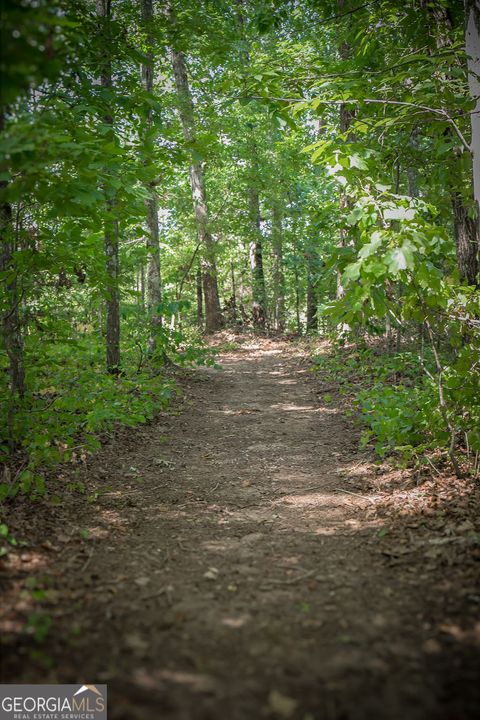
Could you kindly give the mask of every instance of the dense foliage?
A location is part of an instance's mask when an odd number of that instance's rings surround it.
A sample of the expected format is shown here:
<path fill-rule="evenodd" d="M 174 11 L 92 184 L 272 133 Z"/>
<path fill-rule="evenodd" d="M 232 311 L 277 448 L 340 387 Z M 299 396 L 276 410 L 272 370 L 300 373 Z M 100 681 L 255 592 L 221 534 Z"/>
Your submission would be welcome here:
<path fill-rule="evenodd" d="M 382 453 L 396 451 L 415 460 L 434 449 L 446 454 L 458 475 L 479 466 L 480 428 L 478 249 L 478 145 L 478 65 L 464 46 L 477 41 L 480 11 L 476 1 L 441 0 L 304 2 L 242 0 L 163 3 L 150 0 L 8 0 L 2 4 L 1 191 L 1 426 L 2 496 L 28 491 L 43 492 L 43 469 L 97 443 L 98 432 L 118 422 L 130 425 L 148 420 L 172 395 L 168 365 L 208 359 L 199 337 L 224 326 L 257 331 L 326 334 L 341 343 L 356 341 L 362 349 L 354 371 L 371 379 L 358 398 L 368 427 L 365 436 Z"/>

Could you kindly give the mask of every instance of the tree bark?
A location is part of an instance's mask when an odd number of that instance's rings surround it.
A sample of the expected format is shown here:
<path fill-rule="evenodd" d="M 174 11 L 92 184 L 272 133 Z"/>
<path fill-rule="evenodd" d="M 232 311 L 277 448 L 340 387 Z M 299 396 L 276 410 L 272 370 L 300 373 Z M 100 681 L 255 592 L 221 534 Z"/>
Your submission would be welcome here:
<path fill-rule="evenodd" d="M 213 332 L 221 328 L 223 321 L 220 307 L 215 252 L 215 243 L 209 228 L 209 215 L 205 183 L 202 164 L 197 160 L 192 160 L 189 173 L 190 183 L 199 241 L 203 249 L 201 261 L 205 310 L 205 328 L 207 332 Z M 189 85 L 184 54 L 171 47 L 170 52 L 177 93 L 179 114 L 185 141 L 190 144 L 194 143 L 196 136 L 194 113 L 194 108 Z M 167 8 L 167 14 L 172 24 L 176 22 L 171 8 Z"/>
<path fill-rule="evenodd" d="M 148 345 L 150 352 L 154 352 L 156 345 L 156 335 L 162 324 L 162 316 L 159 308 L 161 301 L 161 270 L 159 236 L 158 209 L 158 201 L 154 183 L 150 183 L 148 188 L 150 197 L 145 201 L 148 232 L 146 245 L 148 254 L 147 277 L 147 308 L 150 321 L 150 334 Z M 142 79 L 145 90 L 149 93 L 153 92 L 154 72 L 154 39 L 152 34 L 153 12 L 153 0 L 141 0 L 141 14 L 142 22 L 146 35 L 147 55 L 147 62 L 142 65 Z M 147 109 L 145 146 L 146 162 L 148 159 L 148 153 L 152 148 L 152 109 L 149 105 Z"/>
<path fill-rule="evenodd" d="M 253 134 L 253 124 L 247 122 L 247 146 L 250 159 L 250 176 L 248 184 L 248 198 L 250 233 L 249 254 L 252 284 L 252 319 L 254 328 L 265 330 L 266 322 L 266 293 L 263 263 L 263 247 L 260 226 L 260 209 L 258 184 L 258 166 L 257 149 Z M 237 9 L 236 20 L 238 27 L 238 34 L 241 42 L 240 59 L 246 69 L 250 64 L 249 41 L 245 36 L 245 19 L 243 11 L 244 0 L 236 0 Z"/>
<path fill-rule="evenodd" d="M 298 267 L 296 261 L 294 267 L 295 291 L 295 308 L 296 320 L 297 332 L 299 336 L 302 331 L 301 321 L 300 314 L 300 297 L 299 276 Z"/>
<path fill-rule="evenodd" d="M 235 325 L 237 324 L 237 297 L 236 286 L 235 271 L 235 267 L 232 259 L 230 266 L 231 276 L 231 287 L 232 291 L 231 300 L 232 318 Z"/>
<path fill-rule="evenodd" d="M 408 193 L 410 197 L 415 198 L 419 196 L 418 185 L 418 171 L 416 166 L 410 163 L 407 169 L 407 179 Z M 414 127 L 411 132 L 409 139 L 409 145 L 413 153 L 418 150 L 419 127 Z"/>
<path fill-rule="evenodd" d="M 285 328 L 285 282 L 283 266 L 283 237 L 282 216 L 279 203 L 276 198 L 273 203 L 272 220 L 272 241 L 273 263 L 273 284 L 274 306 L 274 326 L 277 331 L 283 332 Z"/>
<path fill-rule="evenodd" d="M 477 229 L 480 216 L 480 0 L 465 0 L 466 25 L 465 30 L 465 47 L 467 55 L 468 79 L 471 97 L 476 101 L 471 113 L 471 147 L 473 167 L 473 184 L 477 215 Z"/>
<path fill-rule="evenodd" d="M 349 132 L 352 121 L 355 115 L 355 111 L 350 108 L 347 104 L 341 104 L 339 112 L 340 116 L 340 130 L 347 140 L 353 140 L 353 134 Z M 347 194 L 343 190 L 340 194 L 340 203 L 341 219 L 345 215 L 350 204 L 350 200 Z M 339 48 L 339 53 L 342 60 L 348 59 L 350 55 L 351 49 L 347 42 L 342 42 Z M 336 295 L 337 299 L 341 299 L 345 293 L 342 281 L 341 273 L 337 271 L 337 278 Z M 339 247 L 345 247 L 348 242 L 348 232 L 342 227 L 340 228 Z M 337 0 L 337 7 L 340 13 L 344 10 L 344 0 Z M 344 330 L 349 329 L 345 324 Z"/>
<path fill-rule="evenodd" d="M 457 261 L 461 279 L 464 282 L 469 285 L 476 285 L 478 272 L 478 244 L 477 225 L 474 219 L 470 217 L 460 194 L 454 191 L 452 194 L 452 202 Z"/>
<path fill-rule="evenodd" d="M 307 302 L 306 325 L 307 332 L 310 331 L 318 331 L 318 318 L 317 314 L 318 306 L 318 302 L 316 284 L 316 276 L 317 270 L 315 261 L 316 257 L 315 251 L 311 247 L 305 254 L 307 269 Z"/>
<path fill-rule="evenodd" d="M 350 111 L 347 105 L 340 105 L 340 131 L 349 139 L 353 139 L 351 132 L 349 132 L 354 113 Z M 351 202 L 349 197 L 343 190 L 340 194 L 340 199 L 341 221 L 346 214 Z M 337 286 L 336 295 L 337 299 L 343 298 L 345 291 L 342 282 L 341 272 L 337 272 Z M 348 243 L 348 233 L 343 226 L 340 230 L 339 247 L 346 247 Z M 342 52 L 348 53 L 348 47 L 344 44 Z"/>
<path fill-rule="evenodd" d="M 250 241 L 249 249 L 250 265 L 252 276 L 252 312 L 253 326 L 264 331 L 266 323 L 266 298 L 265 283 L 263 263 L 263 247 L 261 229 L 260 207 L 259 202 L 259 194 L 254 185 L 251 184 L 248 191 L 249 195 Z"/>
<path fill-rule="evenodd" d="M 104 188 L 106 200 L 104 227 L 104 243 L 107 281 L 106 286 L 106 369 L 111 374 L 118 374 L 120 367 L 120 309 L 118 279 L 119 275 L 118 240 L 118 221 L 115 214 L 115 197 L 107 182 Z M 106 48 L 102 65 L 100 81 L 103 88 L 112 88 L 112 74 L 111 61 L 108 55 L 108 36 L 103 38 Z M 103 29 L 107 27 L 111 17 L 111 0 L 96 0 L 97 15 L 102 19 Z M 113 114 L 109 111 L 103 118 L 103 122 L 110 127 L 113 135 Z"/>
<path fill-rule="evenodd" d="M 203 328 L 203 322 L 204 318 L 203 311 L 203 303 L 202 280 L 202 275 L 200 267 L 196 270 L 196 286 L 197 308 L 197 324 L 199 328 Z"/>
<path fill-rule="evenodd" d="M 14 255 L 16 244 L 12 224 L 12 209 L 10 203 L 4 200 L 0 203 L 0 271 L 4 277 L 5 304 L 2 317 L 2 333 L 4 345 L 9 364 L 10 388 L 14 405 L 15 397 L 23 398 L 25 391 L 25 373 L 24 368 L 23 345 L 19 309 L 21 298 L 18 287 L 17 271 L 14 264 Z M 4 193 L 8 185 L 7 181 L 0 181 L 0 193 Z M 4 122 L 3 111 L 0 115 L 0 131 L 3 131 Z"/>
<path fill-rule="evenodd" d="M 472 96 L 478 98 L 471 116 L 471 147 L 473 167 L 473 189 L 476 219 L 471 218 L 463 198 L 454 185 L 450 189 L 457 263 L 461 280 L 470 285 L 476 285 L 478 273 L 479 227 L 480 165 L 480 101 L 477 96 L 480 92 L 480 82 L 473 76 L 480 71 L 480 46 L 478 30 L 479 12 L 479 0 L 465 0 L 466 17 L 465 34 L 465 43 L 467 55 L 469 85 Z M 427 7 L 427 12 L 434 18 L 436 25 L 436 48 L 441 49 L 452 46 L 452 20 L 447 10 L 439 1 Z M 451 171 L 453 178 L 461 177 L 462 170 L 458 150 L 454 150 L 451 160 Z M 446 131 L 447 136 L 452 136 L 452 130 L 449 126 Z"/>

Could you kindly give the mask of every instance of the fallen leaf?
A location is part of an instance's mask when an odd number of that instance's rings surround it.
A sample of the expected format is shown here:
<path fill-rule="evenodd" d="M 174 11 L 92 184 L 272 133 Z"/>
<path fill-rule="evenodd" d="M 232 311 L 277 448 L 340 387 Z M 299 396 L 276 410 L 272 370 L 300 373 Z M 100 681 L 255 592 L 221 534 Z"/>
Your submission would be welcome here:
<path fill-rule="evenodd" d="M 41 543 L 41 547 L 51 552 L 59 552 L 59 548 L 55 546 L 49 541 L 48 540 Z"/>
<path fill-rule="evenodd" d="M 219 571 L 216 567 L 211 567 L 204 573 L 203 577 L 210 580 L 216 580 L 218 579 Z"/>
<path fill-rule="evenodd" d="M 145 651 L 148 647 L 148 642 L 138 635 L 134 633 L 125 636 L 125 645 L 130 649 L 136 651 Z"/>
<path fill-rule="evenodd" d="M 134 583 L 142 588 L 150 583 L 150 578 L 145 576 L 135 578 Z"/>
<path fill-rule="evenodd" d="M 272 690 L 269 695 L 268 702 L 270 711 L 283 718 L 290 718 L 294 713 L 298 705 L 298 701 L 294 700 L 294 699 L 284 695 L 276 690 Z"/>

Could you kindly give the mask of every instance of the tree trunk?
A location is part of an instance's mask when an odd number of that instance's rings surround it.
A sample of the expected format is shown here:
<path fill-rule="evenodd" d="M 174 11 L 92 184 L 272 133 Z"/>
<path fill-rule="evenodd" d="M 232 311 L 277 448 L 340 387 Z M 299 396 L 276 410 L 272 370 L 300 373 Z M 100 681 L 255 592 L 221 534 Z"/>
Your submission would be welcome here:
<path fill-rule="evenodd" d="M 261 222 L 260 216 L 259 195 L 253 184 L 249 188 L 249 210 L 251 239 L 249 248 L 250 264 L 252 276 L 252 316 L 254 328 L 265 330 L 266 321 L 266 299 L 265 282 L 263 264 L 263 253 L 262 238 L 260 226 Z"/>
<path fill-rule="evenodd" d="M 156 345 L 156 335 L 162 323 L 162 317 L 159 308 L 161 301 L 161 279 L 158 210 L 158 201 L 154 183 L 149 183 L 149 198 L 145 201 L 148 232 L 146 245 L 148 254 L 147 277 L 147 306 L 150 322 L 150 336 L 148 342 L 150 352 L 154 352 Z M 152 34 L 153 8 L 152 0 L 141 0 L 141 16 L 146 36 L 147 54 L 147 62 L 142 65 L 142 79 L 145 90 L 149 93 L 153 92 L 154 70 L 153 64 L 154 60 L 154 39 Z M 145 153 L 145 161 L 148 162 L 148 154 L 153 150 L 152 143 L 152 109 L 148 105 L 146 122 Z"/>
<path fill-rule="evenodd" d="M 353 119 L 355 115 L 355 111 L 350 108 L 347 104 L 340 104 L 340 131 L 347 141 L 355 139 L 349 130 Z M 347 195 L 343 190 L 340 194 L 340 223 L 346 214 L 351 201 Z M 346 60 L 350 57 L 351 49 L 347 42 L 343 42 L 339 48 L 339 53 L 342 60 Z M 337 280 L 336 295 L 337 299 L 343 298 L 345 291 L 342 282 L 341 273 L 337 271 Z M 348 233 L 342 226 L 340 230 L 339 247 L 346 247 L 348 240 Z M 344 10 L 344 0 L 337 0 L 337 7 L 340 13 Z M 348 326 L 344 325 L 344 330 L 348 330 Z"/>
<path fill-rule="evenodd" d="M 340 105 L 340 129 L 341 133 L 346 135 L 349 139 L 353 139 L 352 135 L 349 131 L 354 114 L 349 110 L 347 105 Z M 344 217 L 347 213 L 350 203 L 350 199 L 346 193 L 342 191 L 340 195 L 340 203 L 341 217 L 340 222 L 342 223 Z M 342 282 L 341 273 L 337 272 L 337 288 L 336 293 L 337 299 L 343 298 L 345 291 Z M 339 242 L 340 247 L 346 247 L 348 242 L 348 232 L 341 226 Z M 348 50 L 343 49 L 343 52 L 348 52 Z"/>
<path fill-rule="evenodd" d="M 465 38 L 465 47 L 467 55 L 468 73 L 468 78 L 471 97 L 476 101 L 471 113 L 471 146 L 473 166 L 473 181 L 474 193 L 477 215 L 477 228 L 480 215 L 480 0 L 465 0 L 466 17 Z"/>
<path fill-rule="evenodd" d="M 259 203 L 257 150 L 253 134 L 253 124 L 247 122 L 247 145 L 251 163 L 248 187 L 248 198 L 250 231 L 249 254 L 252 283 L 252 319 L 254 328 L 264 330 L 266 325 L 266 294 L 263 264 L 263 256 L 262 237 L 260 227 L 260 207 Z M 241 41 L 240 54 L 241 62 L 246 69 L 250 64 L 249 42 L 245 35 L 245 18 L 243 12 L 244 0 L 236 0 L 237 9 L 236 20 L 238 27 L 238 36 Z"/>
<path fill-rule="evenodd" d="M 300 298 L 299 277 L 298 268 L 296 262 L 294 267 L 295 289 L 295 309 L 296 317 L 297 333 L 300 335 L 302 331 L 300 313 Z"/>
<path fill-rule="evenodd" d="M 140 270 L 140 294 L 141 306 L 143 310 L 145 306 L 145 269 L 143 263 L 142 264 Z"/>
<path fill-rule="evenodd" d="M 316 277 L 317 270 L 315 261 L 316 257 L 315 251 L 311 247 L 305 254 L 307 269 L 307 303 L 306 326 L 307 331 L 318 331 L 318 318 L 317 314 L 318 304 L 316 285 L 317 278 Z"/>
<path fill-rule="evenodd" d="M 457 259 L 461 280 L 469 285 L 477 285 L 478 263 L 478 245 L 477 224 L 469 215 L 461 196 L 458 192 L 452 192 L 452 201 L 454 224 L 454 232 L 455 238 Z"/>
<path fill-rule="evenodd" d="M 237 296 L 236 289 L 235 270 L 234 263 L 232 260 L 230 266 L 231 274 L 231 278 L 232 294 L 231 298 L 232 314 L 232 318 L 235 325 L 237 324 Z"/>
<path fill-rule="evenodd" d="M 410 197 L 415 198 L 419 196 L 418 185 L 418 169 L 414 164 L 410 164 L 407 168 L 407 179 L 408 193 Z M 418 149 L 419 127 L 414 127 L 411 132 L 409 139 L 409 144 L 414 154 Z"/>
<path fill-rule="evenodd" d="M 199 241 L 203 249 L 201 261 L 205 307 L 205 328 L 207 332 L 214 332 L 222 326 L 223 321 L 220 307 L 215 252 L 215 243 L 209 229 L 209 216 L 204 176 L 201 162 L 197 160 L 192 160 L 189 176 Z M 170 52 L 177 93 L 179 113 L 185 141 L 190 144 L 194 143 L 196 135 L 194 117 L 194 108 L 190 91 L 184 55 L 172 47 Z M 176 22 L 172 10 L 168 8 L 167 13 L 172 23 Z"/>
<path fill-rule="evenodd" d="M 106 284 L 106 361 L 107 373 L 118 374 L 120 366 L 120 313 L 118 279 L 119 275 L 118 240 L 118 222 L 115 215 L 115 198 L 111 189 L 106 186 L 105 190 L 106 202 L 104 226 L 104 246 L 105 250 L 107 283 Z M 106 29 L 111 18 L 111 0 L 96 0 L 97 15 L 102 18 L 104 31 Z M 100 79 L 103 88 L 112 88 L 112 75 L 111 62 L 106 49 Z M 111 128 L 111 132 L 113 136 L 113 116 L 109 111 L 103 118 L 103 122 Z M 109 40 L 107 32 L 102 39 L 107 48 Z"/>
<path fill-rule="evenodd" d="M 272 221 L 272 241 L 273 263 L 273 284 L 274 306 L 274 326 L 277 331 L 283 332 L 285 328 L 285 282 L 283 266 L 283 239 L 282 216 L 278 200 L 275 199 L 273 204 Z"/>
<path fill-rule="evenodd" d="M 118 225 L 116 219 L 105 222 L 104 244 L 106 259 L 107 284 L 106 305 L 106 363 L 107 371 L 112 374 L 118 374 L 120 367 L 120 323 L 118 278 L 119 272 L 118 249 Z M 113 201 L 108 201 L 107 212 L 113 213 Z"/>
<path fill-rule="evenodd" d="M 476 219 L 472 220 L 465 212 L 463 225 L 465 237 L 457 236 L 457 254 L 462 246 L 461 255 L 465 249 L 464 266 L 460 269 L 467 282 L 472 285 L 478 284 L 479 263 L 478 259 L 480 236 L 480 0 L 466 0 L 465 7 L 466 13 L 465 45 L 467 56 L 468 78 L 471 97 L 476 101 L 471 113 L 471 147 L 473 171 L 473 190 L 475 205 Z"/>
<path fill-rule="evenodd" d="M 12 210 L 9 202 L 3 201 L 0 206 L 0 271 L 4 279 L 4 294 L 5 302 L 2 319 L 2 334 L 9 365 L 10 387 L 13 401 L 12 406 L 15 402 L 15 397 L 23 398 L 25 391 L 25 377 L 23 351 L 23 341 L 19 313 L 19 306 L 21 298 L 18 288 L 17 273 L 14 263 L 13 256 L 16 246 L 12 225 Z M 4 192 L 7 186 L 7 181 L 0 181 L 0 192 Z M 0 117 L 0 127 L 3 131 L 3 112 Z"/>
<path fill-rule="evenodd" d="M 479 225 L 480 169 L 480 110 L 480 101 L 477 96 L 480 92 L 480 83 L 474 74 L 480 72 L 480 46 L 478 29 L 479 15 L 479 0 L 466 0 L 465 5 L 466 14 L 465 41 L 467 56 L 470 90 L 473 97 L 477 97 L 477 101 L 471 116 L 471 125 L 472 131 L 471 146 L 473 166 L 473 189 L 475 200 L 476 221 L 471 218 L 462 195 L 452 185 L 450 189 L 458 269 L 462 281 L 470 285 L 476 285 L 478 272 Z M 452 21 L 447 9 L 439 1 L 427 7 L 427 11 L 436 22 L 436 48 L 441 49 L 452 46 L 453 30 Z M 462 172 L 459 153 L 456 149 L 451 159 L 452 177 L 461 177 Z M 450 127 L 445 130 L 447 136 L 453 135 Z"/>
<path fill-rule="evenodd" d="M 202 281 L 202 275 L 200 267 L 196 270 L 196 286 L 197 308 L 197 324 L 200 329 L 203 329 L 203 322 L 204 318 L 203 311 L 203 304 Z"/>

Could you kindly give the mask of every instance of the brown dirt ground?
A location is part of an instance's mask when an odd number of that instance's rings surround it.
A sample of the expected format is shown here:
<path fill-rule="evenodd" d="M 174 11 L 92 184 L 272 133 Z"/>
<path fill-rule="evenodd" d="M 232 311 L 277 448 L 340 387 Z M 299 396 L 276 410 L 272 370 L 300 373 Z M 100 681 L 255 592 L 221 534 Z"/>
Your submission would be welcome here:
<path fill-rule="evenodd" d="M 221 355 L 222 370 L 203 369 L 182 373 L 183 399 L 151 424 L 135 430 L 122 430 L 80 469 L 63 468 L 58 481 L 84 480 L 91 496 L 89 504 L 71 493 L 57 506 L 20 504 L 8 522 L 14 534 L 28 533 L 30 544 L 1 559 L 3 682 L 107 682 L 111 720 L 248 720 L 291 717 L 295 720 L 460 719 L 477 717 L 480 694 L 479 553 L 476 531 L 478 490 L 470 483 L 437 476 L 418 486 L 410 474 L 375 465 L 369 452 L 358 452 L 358 427 L 345 413 L 343 400 L 323 401 L 321 378 L 313 376 L 302 344 L 243 338 L 241 349 Z M 45 639 L 40 638 L 43 617 L 52 621 Z M 32 613 L 37 613 L 37 640 L 33 636 Z"/>

